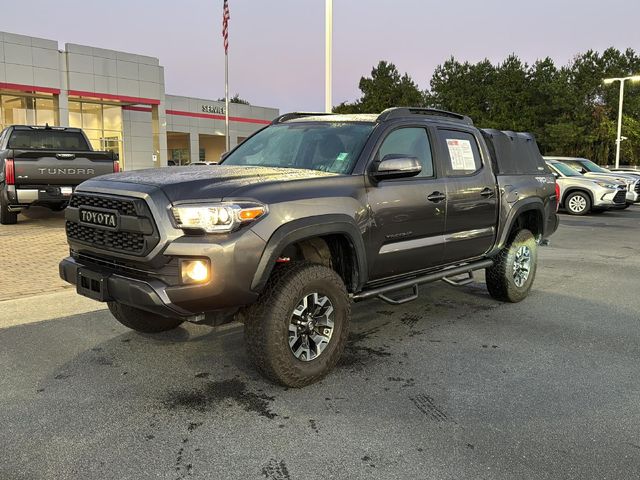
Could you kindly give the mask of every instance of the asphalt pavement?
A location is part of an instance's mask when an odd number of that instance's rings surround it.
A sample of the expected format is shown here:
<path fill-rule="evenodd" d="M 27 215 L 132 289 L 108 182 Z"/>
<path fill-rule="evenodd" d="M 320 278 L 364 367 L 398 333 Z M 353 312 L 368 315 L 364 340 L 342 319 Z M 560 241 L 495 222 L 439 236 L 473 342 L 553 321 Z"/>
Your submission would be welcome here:
<path fill-rule="evenodd" d="M 217 329 L 192 325 L 156 336 L 137 334 L 119 325 L 105 310 L 31 323 L 13 324 L 0 331 L 0 479 L 273 479 L 627 479 L 640 477 L 640 241 L 640 206 L 581 218 L 562 215 L 560 229 L 540 252 L 540 263 L 531 297 L 518 304 L 502 304 L 488 297 L 481 274 L 475 284 L 458 288 L 439 283 L 422 287 L 420 300 L 396 308 L 376 300 L 355 305 L 349 345 L 341 365 L 321 383 L 302 389 L 285 389 L 265 381 L 255 373 L 245 356 L 241 325 L 233 324 Z M 46 309 L 45 295 L 30 300 Z"/>

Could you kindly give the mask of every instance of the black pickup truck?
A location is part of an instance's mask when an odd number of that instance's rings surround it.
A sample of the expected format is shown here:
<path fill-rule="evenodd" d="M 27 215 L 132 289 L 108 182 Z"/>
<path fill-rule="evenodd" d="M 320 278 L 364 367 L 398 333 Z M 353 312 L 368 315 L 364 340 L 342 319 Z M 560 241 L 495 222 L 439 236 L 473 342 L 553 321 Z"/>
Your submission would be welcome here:
<path fill-rule="evenodd" d="M 89 180 L 78 187 L 66 212 L 66 227 L 71 256 L 60 262 L 60 277 L 76 286 L 78 293 L 107 303 L 118 322 L 141 332 L 158 332 L 178 327 L 184 321 L 218 324 L 235 318 L 243 322 L 248 353 L 261 373 L 282 385 L 300 387 L 319 380 L 337 363 L 347 340 L 351 302 L 377 298 L 394 305 L 416 299 L 419 285 L 440 280 L 459 286 L 471 282 L 473 271 L 485 269 L 488 291 L 499 301 L 519 302 L 526 297 L 535 278 L 538 246 L 557 229 L 557 187 L 530 134 L 477 129 L 466 116 L 430 109 L 392 108 L 380 114 L 364 115 L 285 114 L 225 155 L 220 165 L 136 171 Z"/>
<path fill-rule="evenodd" d="M 15 224 L 20 211 L 35 205 L 44 206 L 54 210 L 64 209 L 75 187 L 84 181 L 96 176 L 119 171 L 119 164 L 111 152 L 102 152 L 94 151 L 82 130 L 78 128 L 26 126 L 15 125 L 5 128 L 0 134 L 0 225 Z"/>

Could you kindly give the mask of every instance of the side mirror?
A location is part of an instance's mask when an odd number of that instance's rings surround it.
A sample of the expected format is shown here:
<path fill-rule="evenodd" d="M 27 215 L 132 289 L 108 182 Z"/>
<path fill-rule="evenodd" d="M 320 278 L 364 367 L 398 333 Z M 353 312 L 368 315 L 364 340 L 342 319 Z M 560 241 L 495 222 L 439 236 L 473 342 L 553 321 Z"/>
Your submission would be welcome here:
<path fill-rule="evenodd" d="M 226 159 L 230 153 L 229 151 L 222 153 L 220 157 L 220 161 L 222 161 Z M 215 162 L 218 163 L 220 162 Z"/>
<path fill-rule="evenodd" d="M 556 172 L 552 172 L 552 174 L 555 178 L 559 178 L 561 176 Z"/>
<path fill-rule="evenodd" d="M 412 177 L 417 175 L 421 172 L 422 168 L 418 158 L 401 154 L 388 154 L 380 161 L 375 169 L 372 173 L 372 176 L 378 181 L 389 179 L 404 178 Z"/>

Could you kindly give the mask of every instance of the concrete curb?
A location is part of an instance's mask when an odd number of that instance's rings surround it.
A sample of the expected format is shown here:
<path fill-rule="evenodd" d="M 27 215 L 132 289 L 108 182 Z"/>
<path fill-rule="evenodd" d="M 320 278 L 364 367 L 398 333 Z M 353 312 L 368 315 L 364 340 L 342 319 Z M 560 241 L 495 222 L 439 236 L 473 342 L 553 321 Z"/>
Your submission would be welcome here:
<path fill-rule="evenodd" d="M 96 311 L 105 310 L 107 305 L 78 295 L 74 289 L 64 291 L 19 298 L 0 302 L 0 329 L 59 318 Z"/>

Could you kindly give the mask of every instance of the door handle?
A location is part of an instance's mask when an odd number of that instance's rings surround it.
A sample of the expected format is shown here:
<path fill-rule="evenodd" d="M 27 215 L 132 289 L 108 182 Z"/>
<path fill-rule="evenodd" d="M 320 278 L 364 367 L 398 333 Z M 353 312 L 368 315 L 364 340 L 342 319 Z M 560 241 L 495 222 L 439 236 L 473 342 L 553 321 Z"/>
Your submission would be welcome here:
<path fill-rule="evenodd" d="M 440 192 L 436 191 L 429 195 L 427 197 L 428 200 L 435 203 L 438 203 L 446 199 L 446 195 Z"/>
<path fill-rule="evenodd" d="M 494 196 L 495 192 L 494 193 L 494 189 L 487 187 L 480 192 L 481 197 L 490 198 Z"/>

